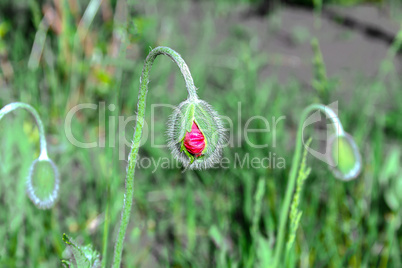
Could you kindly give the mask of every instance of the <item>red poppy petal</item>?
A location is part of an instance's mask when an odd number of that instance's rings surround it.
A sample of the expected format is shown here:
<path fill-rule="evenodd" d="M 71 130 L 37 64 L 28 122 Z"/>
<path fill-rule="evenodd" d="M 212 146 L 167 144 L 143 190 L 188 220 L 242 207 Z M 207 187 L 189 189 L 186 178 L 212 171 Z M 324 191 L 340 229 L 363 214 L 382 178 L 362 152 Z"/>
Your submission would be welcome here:
<path fill-rule="evenodd" d="M 197 157 L 201 156 L 203 149 L 204 151 L 205 145 L 205 138 L 195 122 L 193 122 L 192 128 L 191 132 L 187 132 L 184 139 L 184 145 L 188 152 L 193 155 Z"/>

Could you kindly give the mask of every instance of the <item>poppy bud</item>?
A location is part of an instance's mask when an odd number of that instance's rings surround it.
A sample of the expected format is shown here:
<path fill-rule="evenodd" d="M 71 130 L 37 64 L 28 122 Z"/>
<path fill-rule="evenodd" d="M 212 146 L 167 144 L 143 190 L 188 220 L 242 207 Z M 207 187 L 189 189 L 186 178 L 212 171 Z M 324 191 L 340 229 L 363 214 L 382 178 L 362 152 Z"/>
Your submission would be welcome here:
<path fill-rule="evenodd" d="M 202 156 L 202 153 L 205 147 L 205 138 L 195 122 L 193 122 L 191 132 L 186 132 L 183 144 L 188 152 L 193 155 L 193 156 L 198 157 Z"/>
<path fill-rule="evenodd" d="M 330 154 L 329 155 L 333 174 L 338 178 L 342 180 L 351 180 L 357 177 L 360 173 L 362 164 L 361 163 L 361 156 L 359 152 L 358 148 L 354 140 L 350 135 L 346 133 L 342 133 L 341 135 L 337 135 L 332 138 L 329 143 Z"/>
<path fill-rule="evenodd" d="M 44 209 L 48 209 L 52 207 L 55 203 L 58 197 L 60 180 L 59 179 L 59 173 L 57 167 L 52 160 L 48 158 L 40 159 L 41 158 L 34 160 L 31 166 L 27 180 L 27 193 L 32 202 L 39 208 Z"/>
<path fill-rule="evenodd" d="M 48 158 L 46 138 L 42 121 L 36 110 L 28 104 L 20 102 L 15 102 L 7 105 L 0 109 L 0 119 L 9 112 L 22 108 L 30 112 L 35 119 L 39 130 L 40 140 L 40 154 L 38 158 L 32 162 L 28 176 L 26 180 L 27 194 L 36 207 L 43 209 L 49 209 L 54 205 L 58 197 L 60 180 L 59 177 L 59 173 L 57 167 L 52 160 Z"/>
<path fill-rule="evenodd" d="M 220 161 L 221 151 L 226 139 L 222 122 L 219 116 L 207 102 L 197 99 L 188 99 L 180 104 L 173 112 L 168 123 L 168 145 L 171 150 L 174 157 L 180 161 L 186 168 L 195 169 L 209 168 Z"/>

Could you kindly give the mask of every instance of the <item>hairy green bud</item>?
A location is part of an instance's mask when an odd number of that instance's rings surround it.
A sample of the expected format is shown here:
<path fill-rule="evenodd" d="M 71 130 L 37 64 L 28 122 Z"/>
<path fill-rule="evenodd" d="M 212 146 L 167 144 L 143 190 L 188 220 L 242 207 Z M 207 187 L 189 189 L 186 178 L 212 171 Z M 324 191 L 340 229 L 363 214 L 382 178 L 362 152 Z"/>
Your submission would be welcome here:
<path fill-rule="evenodd" d="M 38 126 L 40 139 L 40 155 L 31 165 L 28 177 L 26 178 L 27 192 L 28 196 L 34 204 L 36 206 L 41 209 L 48 209 L 52 207 L 58 199 L 60 183 L 59 173 L 57 167 L 52 160 L 48 157 L 45 133 L 42 121 L 36 110 L 28 104 L 19 102 L 14 103 L 11 103 L 3 107 L 0 111 L 0 120 L 5 115 L 17 109 L 24 109 L 31 113 L 35 120 Z"/>
<path fill-rule="evenodd" d="M 212 167 L 215 164 L 220 162 L 221 152 L 226 140 L 225 130 L 223 126 L 222 120 L 216 111 L 206 102 L 197 98 L 190 98 L 183 102 L 175 109 L 168 122 L 168 129 L 167 133 L 168 139 L 168 145 L 174 157 L 182 163 L 185 168 L 196 169 L 204 169 Z"/>
<path fill-rule="evenodd" d="M 28 196 L 35 205 L 39 208 L 44 209 L 48 209 L 52 207 L 58 199 L 59 191 L 59 187 L 60 183 L 59 174 L 57 167 L 51 159 L 47 158 L 41 159 L 40 158 L 33 161 L 30 168 L 29 175 L 26 182 L 27 188 L 27 192 Z"/>
<path fill-rule="evenodd" d="M 329 156 L 329 160 L 331 164 L 333 174 L 338 178 L 342 180 L 351 180 L 357 177 L 360 173 L 362 164 L 361 156 L 359 152 L 358 148 L 352 136 L 345 132 L 340 135 L 336 135 L 330 140 L 329 145 L 330 152 Z"/>

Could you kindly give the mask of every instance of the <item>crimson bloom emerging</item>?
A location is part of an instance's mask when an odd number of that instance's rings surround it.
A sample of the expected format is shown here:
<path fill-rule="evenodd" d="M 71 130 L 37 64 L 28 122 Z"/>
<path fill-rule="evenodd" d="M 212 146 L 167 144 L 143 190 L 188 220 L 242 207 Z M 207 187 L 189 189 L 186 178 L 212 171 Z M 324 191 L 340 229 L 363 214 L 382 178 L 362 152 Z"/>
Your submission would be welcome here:
<path fill-rule="evenodd" d="M 188 152 L 196 157 L 200 157 L 205 147 L 205 138 L 198 126 L 195 122 L 193 122 L 191 132 L 186 132 L 185 138 L 183 143 Z"/>
<path fill-rule="evenodd" d="M 206 169 L 212 167 L 221 160 L 221 152 L 226 140 L 225 130 L 221 118 L 213 108 L 206 102 L 197 98 L 189 98 L 180 104 L 173 112 L 168 123 L 168 145 L 174 157 L 182 163 L 185 168 L 194 169 Z"/>

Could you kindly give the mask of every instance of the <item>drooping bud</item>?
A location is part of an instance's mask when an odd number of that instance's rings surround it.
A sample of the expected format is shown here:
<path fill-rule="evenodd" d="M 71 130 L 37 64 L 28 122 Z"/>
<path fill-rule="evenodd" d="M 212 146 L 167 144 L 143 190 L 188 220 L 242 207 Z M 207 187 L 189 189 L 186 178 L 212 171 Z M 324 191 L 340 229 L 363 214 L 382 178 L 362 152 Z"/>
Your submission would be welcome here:
<path fill-rule="evenodd" d="M 354 140 L 350 135 L 346 133 L 342 133 L 342 135 L 336 135 L 330 140 L 329 145 L 330 152 L 329 157 L 330 157 L 329 162 L 330 161 L 332 167 L 332 171 L 337 178 L 347 181 L 356 178 L 360 174 L 362 163 L 362 159 L 357 146 Z"/>
<path fill-rule="evenodd" d="M 27 192 L 28 196 L 35 205 L 39 208 L 44 209 L 48 209 L 52 207 L 55 203 L 58 197 L 60 180 L 59 179 L 59 173 L 56 165 L 48 158 L 43 159 L 37 159 L 32 163 L 27 180 Z"/>
<path fill-rule="evenodd" d="M 221 151 L 226 139 L 225 132 L 221 119 L 217 113 L 207 102 L 197 99 L 188 99 L 180 104 L 173 112 L 168 123 L 168 145 L 171 150 L 174 157 L 180 161 L 186 168 L 195 169 L 209 168 L 220 161 Z"/>

